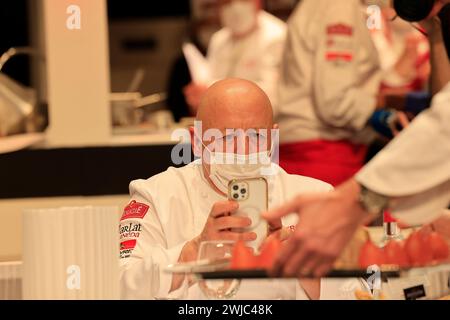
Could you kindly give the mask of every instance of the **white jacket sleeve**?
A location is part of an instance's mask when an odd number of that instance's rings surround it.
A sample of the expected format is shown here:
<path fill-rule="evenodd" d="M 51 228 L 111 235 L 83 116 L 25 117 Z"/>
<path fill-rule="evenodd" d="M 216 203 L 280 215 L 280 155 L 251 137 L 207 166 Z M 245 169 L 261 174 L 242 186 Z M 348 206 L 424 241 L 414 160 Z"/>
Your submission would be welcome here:
<path fill-rule="evenodd" d="M 323 20 L 319 24 L 323 27 L 315 29 L 314 34 L 309 34 L 307 42 L 315 42 L 314 46 L 315 54 L 311 62 L 314 66 L 312 78 L 313 96 L 316 115 L 323 123 L 331 127 L 345 128 L 358 131 L 365 127 L 369 118 L 376 108 L 377 100 L 381 78 L 378 57 L 365 22 L 364 16 L 358 1 L 326 1 L 327 5 L 323 14 Z"/>
<path fill-rule="evenodd" d="M 125 209 L 119 227 L 121 251 L 120 252 L 120 276 L 121 298 L 126 299 L 153 299 L 159 297 L 167 297 L 171 286 L 172 276 L 163 271 L 167 265 L 177 262 L 182 249 L 185 243 L 181 243 L 168 249 L 163 230 L 156 207 L 152 198 L 148 191 L 143 186 L 143 180 L 134 181 L 130 184 L 131 202 Z"/>
<path fill-rule="evenodd" d="M 278 95 L 277 88 L 280 76 L 280 70 L 285 40 L 285 36 L 274 39 L 268 44 L 263 53 L 261 53 L 260 66 L 260 73 L 259 78 L 255 82 L 267 95 L 269 98 L 274 109 L 278 104 Z"/>
<path fill-rule="evenodd" d="M 217 66 L 221 64 L 220 53 L 223 49 L 227 36 L 227 30 L 221 29 L 213 34 L 210 40 L 209 45 L 207 51 L 206 60 L 208 61 L 208 65 L 210 69 L 210 77 L 211 77 L 209 85 L 211 85 L 217 81 L 222 79 L 216 72 Z"/>
<path fill-rule="evenodd" d="M 431 108 L 420 115 L 395 139 L 356 175 L 356 179 L 366 187 L 376 192 L 396 199 L 392 202 L 394 214 L 397 213 L 398 217 L 406 222 L 417 224 L 416 223 L 428 222 L 440 214 L 450 201 L 450 82 L 433 100 Z"/>

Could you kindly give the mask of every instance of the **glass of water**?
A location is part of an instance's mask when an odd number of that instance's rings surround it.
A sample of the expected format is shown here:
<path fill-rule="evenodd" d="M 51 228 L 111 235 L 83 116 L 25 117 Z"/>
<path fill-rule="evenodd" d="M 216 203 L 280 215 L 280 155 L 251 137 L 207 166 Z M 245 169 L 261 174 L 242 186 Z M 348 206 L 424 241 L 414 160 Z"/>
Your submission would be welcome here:
<path fill-rule="evenodd" d="M 234 279 L 228 279 L 226 280 L 199 280 L 198 285 L 204 295 L 209 299 L 230 299 L 234 297 L 238 290 L 240 285 L 240 280 Z M 211 262 L 231 258 L 232 252 L 234 245 L 234 241 L 204 241 L 200 245 L 197 261 L 203 261 L 208 260 Z"/>

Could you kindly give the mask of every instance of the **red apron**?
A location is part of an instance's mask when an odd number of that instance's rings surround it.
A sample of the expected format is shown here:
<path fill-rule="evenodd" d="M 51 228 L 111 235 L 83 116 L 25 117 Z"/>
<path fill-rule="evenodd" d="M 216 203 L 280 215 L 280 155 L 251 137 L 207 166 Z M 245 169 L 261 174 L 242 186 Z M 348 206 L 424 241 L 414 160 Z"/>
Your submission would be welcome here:
<path fill-rule="evenodd" d="M 350 178 L 362 168 L 367 152 L 367 146 L 354 144 L 347 141 L 334 141 L 317 140 L 313 141 L 284 144 L 280 145 L 280 166 L 289 173 L 310 177 L 324 181 L 336 186 L 344 182 Z"/>

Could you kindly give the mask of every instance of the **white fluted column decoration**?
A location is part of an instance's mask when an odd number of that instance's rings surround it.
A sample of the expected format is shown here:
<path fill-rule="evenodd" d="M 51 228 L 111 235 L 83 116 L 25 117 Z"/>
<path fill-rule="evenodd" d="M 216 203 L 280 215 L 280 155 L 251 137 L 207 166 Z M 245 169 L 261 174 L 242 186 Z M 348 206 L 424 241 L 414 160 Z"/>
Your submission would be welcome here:
<path fill-rule="evenodd" d="M 117 227 L 118 208 L 114 207 L 66 207 L 68 208 L 28 210 L 24 212 L 23 245 L 23 299 L 119 299 L 118 261 L 119 253 Z"/>

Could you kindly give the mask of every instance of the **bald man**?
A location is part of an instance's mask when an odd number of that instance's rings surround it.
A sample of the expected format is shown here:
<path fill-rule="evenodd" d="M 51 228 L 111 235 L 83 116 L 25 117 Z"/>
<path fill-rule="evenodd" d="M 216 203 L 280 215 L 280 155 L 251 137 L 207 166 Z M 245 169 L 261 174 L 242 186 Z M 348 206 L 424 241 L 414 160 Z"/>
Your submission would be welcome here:
<path fill-rule="evenodd" d="M 252 82 L 238 79 L 231 79 L 218 82 L 209 88 L 202 100 L 197 117 L 202 129 L 192 130 L 194 152 L 200 159 L 181 168 L 172 168 L 147 180 L 137 180 L 130 183 L 131 203 L 125 208 L 120 224 L 121 260 L 121 277 L 122 299 L 145 299 L 179 297 L 180 292 L 186 293 L 185 286 L 192 285 L 184 276 L 173 276 L 164 272 L 164 268 L 170 264 L 197 260 L 200 243 L 204 241 L 243 239 L 247 241 L 254 241 L 258 235 L 252 232 L 230 231 L 251 226 L 251 219 L 232 215 L 238 208 L 238 203 L 226 199 L 227 186 L 230 179 L 261 177 L 267 178 L 269 189 L 269 208 L 277 206 L 298 192 L 317 192 L 330 190 L 331 186 L 320 181 L 305 177 L 289 175 L 275 164 L 257 162 L 249 166 L 247 155 L 255 153 L 270 156 L 272 142 L 271 129 L 278 128 L 273 122 L 271 104 L 266 94 Z M 346 298 L 334 282 L 320 285 L 320 280 L 304 281 L 300 287 L 297 281 L 282 282 L 275 280 L 265 281 L 243 281 L 236 297 L 244 299 L 269 299 Z M 245 164 L 218 163 L 215 156 L 226 152 L 234 162 L 235 156 L 245 157 Z M 286 227 L 296 222 L 291 216 L 273 224 L 273 230 L 279 229 L 281 224 Z M 191 298 L 201 298 L 198 287 L 194 285 L 188 290 Z M 250 132 L 244 141 L 235 135 L 236 130 Z"/>

